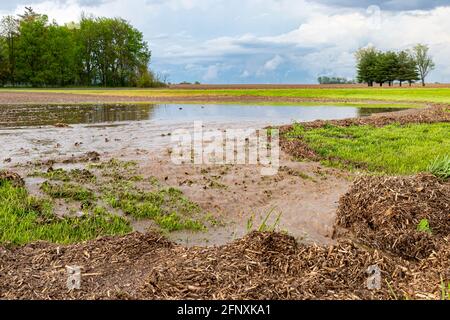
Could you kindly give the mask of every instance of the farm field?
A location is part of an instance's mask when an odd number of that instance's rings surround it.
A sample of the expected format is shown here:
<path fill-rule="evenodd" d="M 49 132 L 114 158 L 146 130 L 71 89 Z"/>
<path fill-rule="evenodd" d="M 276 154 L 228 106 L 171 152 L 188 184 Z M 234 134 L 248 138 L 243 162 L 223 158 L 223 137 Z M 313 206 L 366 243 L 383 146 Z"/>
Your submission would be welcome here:
<path fill-rule="evenodd" d="M 66 95 L 74 95 L 79 98 L 79 102 L 88 101 L 122 102 L 145 101 L 149 102 L 156 101 L 239 101 L 243 102 L 268 101 L 292 102 L 299 101 L 340 102 L 354 102 L 403 103 L 450 103 L 450 87 L 421 88 L 417 87 L 409 88 L 364 88 L 360 87 L 328 88 L 319 87 L 309 88 L 269 88 L 245 88 L 233 87 L 233 89 L 217 89 L 213 86 L 207 89 L 203 86 L 199 89 L 185 88 L 176 86 L 172 89 L 52 89 L 0 89 L 0 103 L 13 103 L 20 100 L 27 101 L 27 96 L 36 98 L 34 102 L 55 103 L 67 101 L 75 101 L 75 97 L 70 98 Z"/>

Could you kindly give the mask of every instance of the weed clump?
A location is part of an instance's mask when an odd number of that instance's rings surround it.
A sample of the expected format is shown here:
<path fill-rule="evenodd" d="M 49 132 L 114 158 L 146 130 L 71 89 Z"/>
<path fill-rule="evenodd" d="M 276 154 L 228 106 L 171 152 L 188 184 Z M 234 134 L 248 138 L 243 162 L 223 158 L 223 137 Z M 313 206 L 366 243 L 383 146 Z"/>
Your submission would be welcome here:
<path fill-rule="evenodd" d="M 94 168 L 101 170 L 101 174 L 107 181 L 101 188 L 100 192 L 104 201 L 113 208 L 121 210 L 124 214 L 135 219 L 151 219 L 164 231 L 170 232 L 181 230 L 188 230 L 201 231 L 206 229 L 201 208 L 196 204 L 186 198 L 180 190 L 170 187 L 162 187 L 160 183 L 153 177 L 147 180 L 138 174 L 136 162 L 126 162 L 113 159 L 108 162 L 90 165 Z M 150 191 L 144 190 L 136 184 L 149 184 Z"/>
<path fill-rule="evenodd" d="M 132 190 L 116 185 L 105 194 L 105 200 L 114 208 L 120 209 L 126 214 L 138 219 L 143 219 L 148 218 L 154 220 L 162 229 L 170 232 L 184 229 L 193 230 L 202 230 L 206 228 L 204 223 L 194 218 L 201 213 L 201 209 L 197 205 L 186 198 L 179 190 L 172 188 L 159 189 L 152 192 L 143 192 L 139 190 Z"/>

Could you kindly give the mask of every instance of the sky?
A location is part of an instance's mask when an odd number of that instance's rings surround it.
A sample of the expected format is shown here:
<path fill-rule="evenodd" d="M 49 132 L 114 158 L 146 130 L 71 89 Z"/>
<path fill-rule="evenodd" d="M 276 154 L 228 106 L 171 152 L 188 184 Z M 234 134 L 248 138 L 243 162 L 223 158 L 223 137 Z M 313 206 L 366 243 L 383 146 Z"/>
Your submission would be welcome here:
<path fill-rule="evenodd" d="M 152 51 L 151 69 L 165 75 L 170 82 L 177 83 L 184 81 L 193 82 L 225 84 L 230 83 L 317 83 L 317 76 L 334 76 L 355 78 L 355 65 L 354 52 L 359 48 L 372 45 L 382 50 L 400 50 L 409 48 L 418 43 L 428 44 L 437 68 L 431 73 L 428 80 L 432 82 L 450 82 L 450 0 L 263 0 L 30 0 L 0 1 L 0 15 L 23 13 L 24 6 L 32 6 L 37 12 L 48 14 L 50 18 L 62 23 L 79 20 L 82 12 L 109 17 L 121 17 L 129 21 L 142 32 Z"/>

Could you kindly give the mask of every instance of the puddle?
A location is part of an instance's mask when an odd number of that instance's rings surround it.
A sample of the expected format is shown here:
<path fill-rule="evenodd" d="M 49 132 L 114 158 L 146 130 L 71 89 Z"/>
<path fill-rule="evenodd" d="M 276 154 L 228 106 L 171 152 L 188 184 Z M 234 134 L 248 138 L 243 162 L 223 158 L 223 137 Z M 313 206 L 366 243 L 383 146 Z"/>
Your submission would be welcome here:
<path fill-rule="evenodd" d="M 50 105 L 8 106 L 0 107 L 0 128 L 11 127 L 21 127 L 54 125 L 59 123 L 72 124 L 104 124 L 108 126 L 115 122 L 126 122 L 143 121 L 176 123 L 190 121 L 215 121 L 219 122 L 242 121 L 268 121 L 275 125 L 289 123 L 293 121 L 330 120 L 361 116 L 367 116 L 374 113 L 397 111 L 398 109 L 346 107 L 336 106 L 308 106 L 294 105 L 290 106 L 266 105 L 211 104 L 207 105 L 181 104 L 141 104 L 139 105 L 73 105 L 64 106 Z"/>
<path fill-rule="evenodd" d="M 171 145 L 170 133 L 176 129 L 185 129 L 192 130 L 194 121 L 203 121 L 207 129 L 260 128 L 269 125 L 278 125 L 304 121 L 340 119 L 359 116 L 367 116 L 374 113 L 397 111 L 397 109 L 379 109 L 331 106 L 286 106 L 266 105 L 262 106 L 234 105 L 151 104 L 147 105 L 49 106 L 8 106 L 0 107 L 0 167 L 4 165 L 4 160 L 8 160 L 8 165 L 30 161 L 77 156 L 93 150 L 102 153 L 129 155 L 137 150 L 163 150 Z M 69 128 L 60 128 L 53 125 L 62 123 L 69 124 Z"/>

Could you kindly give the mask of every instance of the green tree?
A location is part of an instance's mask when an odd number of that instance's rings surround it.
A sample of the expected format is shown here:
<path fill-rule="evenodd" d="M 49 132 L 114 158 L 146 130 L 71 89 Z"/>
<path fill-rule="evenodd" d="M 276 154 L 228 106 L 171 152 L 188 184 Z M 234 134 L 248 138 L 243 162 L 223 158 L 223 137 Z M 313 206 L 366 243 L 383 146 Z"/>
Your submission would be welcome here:
<path fill-rule="evenodd" d="M 374 74 L 375 76 L 374 81 L 380 85 L 381 87 L 387 80 L 387 76 L 388 70 L 386 70 L 386 64 L 387 66 L 386 59 L 386 54 L 383 52 L 378 52 L 376 56 L 375 69 Z"/>
<path fill-rule="evenodd" d="M 83 15 L 79 25 L 79 28 L 75 35 L 77 58 L 77 67 L 80 84 L 87 86 L 98 84 L 98 80 L 97 76 L 98 72 L 96 64 L 94 60 L 94 52 L 96 51 L 97 41 L 97 33 L 96 24 L 93 18 Z"/>
<path fill-rule="evenodd" d="M 402 51 L 398 53 L 398 62 L 397 79 L 401 87 L 403 82 L 407 82 L 411 85 L 415 81 L 419 80 L 419 77 L 417 69 L 417 65 L 415 60 L 410 51 Z"/>
<path fill-rule="evenodd" d="M 45 83 L 55 86 L 64 86 L 74 83 L 76 74 L 75 61 L 76 52 L 75 48 L 74 31 L 66 26 L 59 26 L 55 24 L 51 24 L 48 29 L 45 45 L 46 49 L 43 54 L 43 58 L 46 62 L 45 75 Z"/>
<path fill-rule="evenodd" d="M 47 49 L 46 45 L 48 33 L 48 17 L 45 15 L 35 14 L 29 7 L 25 13 L 26 14 L 20 16 L 19 35 L 17 46 L 17 74 L 18 78 L 21 82 L 26 84 L 28 83 L 34 86 L 40 86 L 45 85 L 45 70 L 47 66 L 47 62 L 44 58 Z"/>
<path fill-rule="evenodd" d="M 0 84 L 4 86 L 8 81 L 10 78 L 10 74 L 7 49 L 7 45 L 5 39 L 1 38 L 0 39 Z"/>
<path fill-rule="evenodd" d="M 391 87 L 398 76 L 398 58 L 396 53 L 391 51 L 383 53 L 378 53 L 376 67 L 376 81 L 382 86 L 385 82 L 389 82 L 388 83 Z"/>
<path fill-rule="evenodd" d="M 431 71 L 435 69 L 435 64 L 432 59 L 428 52 L 429 52 L 429 47 L 426 45 L 421 44 L 417 44 L 413 49 L 413 52 L 420 78 L 423 86 L 425 86 L 425 80 Z"/>
<path fill-rule="evenodd" d="M 144 67 L 148 66 L 151 54 L 148 48 L 148 44 L 144 41 L 142 33 L 133 27 L 126 21 L 122 19 L 83 17 L 80 25 L 80 29 L 77 38 L 79 55 L 80 59 L 81 73 L 85 83 L 92 84 L 99 84 L 103 86 L 132 86 L 137 85 L 140 70 Z"/>
<path fill-rule="evenodd" d="M 14 85 L 19 84 L 37 86 L 95 85 L 110 86 L 158 86 L 162 84 L 158 78 L 149 68 L 151 53 L 142 33 L 125 20 L 118 18 L 98 18 L 91 16 L 83 15 L 79 23 L 74 22 L 63 26 L 59 25 L 55 22 L 49 23 L 47 16 L 35 12 L 32 8 L 26 7 L 25 12 L 17 17 L 7 16 L 2 19 L 0 25 L 0 83 L 4 84 L 8 82 Z"/>
<path fill-rule="evenodd" d="M 16 46 L 19 35 L 19 21 L 13 16 L 9 15 L 4 17 L 3 17 L 0 23 L 0 33 L 2 37 L 3 42 L 2 44 L 2 53 L 6 55 L 7 65 L 2 67 L 2 70 L 7 73 L 6 76 L 6 80 L 11 82 L 11 84 L 15 85 L 16 75 L 16 60 L 17 50 Z M 6 48 L 6 52 L 3 51 Z"/>
<path fill-rule="evenodd" d="M 373 47 L 366 48 L 362 48 L 357 51 L 355 55 L 357 62 L 357 81 L 360 83 L 367 83 L 369 87 L 373 85 L 376 79 L 376 74 L 377 62 L 379 57 L 379 53 L 377 49 Z"/>

